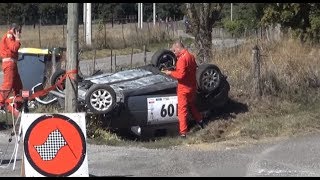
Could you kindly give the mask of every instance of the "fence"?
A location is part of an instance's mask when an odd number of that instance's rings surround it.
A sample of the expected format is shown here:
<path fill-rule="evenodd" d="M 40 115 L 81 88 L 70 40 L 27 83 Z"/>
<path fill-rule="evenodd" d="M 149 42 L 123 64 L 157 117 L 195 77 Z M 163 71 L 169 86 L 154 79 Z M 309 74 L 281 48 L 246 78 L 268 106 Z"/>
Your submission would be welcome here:
<path fill-rule="evenodd" d="M 116 23 L 110 23 L 109 20 L 104 22 L 95 20 L 92 24 L 92 43 L 93 47 L 98 48 L 106 48 L 116 46 L 112 48 L 123 48 L 119 47 L 119 43 L 126 47 L 135 46 L 137 45 L 136 40 L 137 41 L 150 40 L 143 43 L 151 43 L 154 41 L 158 42 L 164 38 L 176 36 L 178 29 L 182 29 L 181 22 L 176 21 L 174 22 L 157 22 L 155 27 L 152 22 L 147 22 L 143 23 L 143 29 L 137 28 L 136 19 L 130 17 L 124 18 L 111 20 Z M 27 25 L 23 26 L 22 31 L 22 35 L 23 47 L 45 48 L 60 47 L 65 47 L 66 42 L 67 28 L 66 24 L 60 25 Z M 84 29 L 83 24 L 79 24 L 79 42 L 80 48 L 84 48 Z M 0 28 L 0 33 L 3 34 L 7 29 L 7 25 L 2 25 Z M 157 35 L 159 40 L 155 40 Z M 136 41 L 132 41 L 131 41 L 132 37 Z M 116 43 L 110 42 L 108 41 L 116 41 Z M 141 41 L 138 45 L 142 46 Z M 147 36 L 141 34 L 145 33 Z"/>

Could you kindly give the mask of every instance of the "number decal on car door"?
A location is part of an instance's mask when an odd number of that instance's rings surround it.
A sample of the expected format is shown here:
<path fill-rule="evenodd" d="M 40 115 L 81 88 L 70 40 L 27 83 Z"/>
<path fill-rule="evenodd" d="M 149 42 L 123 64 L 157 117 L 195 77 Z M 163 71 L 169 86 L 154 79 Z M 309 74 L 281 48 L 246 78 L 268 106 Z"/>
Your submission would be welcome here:
<path fill-rule="evenodd" d="M 148 122 L 153 124 L 156 123 L 164 123 L 168 122 L 177 121 L 177 96 L 167 96 L 165 97 L 161 97 L 147 98 L 148 112 Z"/>
<path fill-rule="evenodd" d="M 172 117 L 175 113 L 177 117 L 177 103 L 176 105 L 176 109 L 173 104 L 170 104 L 166 106 L 166 104 L 163 104 L 160 112 L 161 117 L 165 117 L 167 116 Z"/>

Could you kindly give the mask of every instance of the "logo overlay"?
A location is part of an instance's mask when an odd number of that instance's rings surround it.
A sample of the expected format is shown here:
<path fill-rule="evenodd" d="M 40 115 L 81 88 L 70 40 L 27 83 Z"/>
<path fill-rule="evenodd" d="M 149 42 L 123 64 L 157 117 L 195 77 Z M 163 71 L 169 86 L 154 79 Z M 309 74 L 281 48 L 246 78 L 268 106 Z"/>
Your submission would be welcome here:
<path fill-rule="evenodd" d="M 54 114 L 52 115 L 45 115 L 41 116 L 34 121 L 25 133 L 24 144 L 24 149 L 27 160 L 36 171 L 45 176 L 69 176 L 79 169 L 84 160 L 86 153 L 85 137 L 80 128 L 75 122 L 68 117 L 58 114 Z"/>

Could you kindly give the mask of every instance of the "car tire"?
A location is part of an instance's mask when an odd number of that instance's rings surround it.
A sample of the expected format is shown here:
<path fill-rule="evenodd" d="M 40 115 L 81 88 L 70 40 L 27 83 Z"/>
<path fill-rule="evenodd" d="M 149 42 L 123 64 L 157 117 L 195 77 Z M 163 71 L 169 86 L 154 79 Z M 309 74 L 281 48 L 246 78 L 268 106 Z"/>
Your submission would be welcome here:
<path fill-rule="evenodd" d="M 116 103 L 116 95 L 114 90 L 109 85 L 103 84 L 95 84 L 91 86 L 87 92 L 85 98 L 85 102 L 87 106 L 90 111 L 91 112 L 95 114 L 105 114 L 113 110 Z M 106 102 L 101 102 L 101 101 L 105 101 Z"/>
<path fill-rule="evenodd" d="M 151 64 L 155 67 L 156 67 L 160 70 L 164 68 L 168 68 L 169 69 L 174 67 L 176 63 L 177 59 L 177 58 L 173 52 L 169 50 L 165 49 L 161 49 L 154 53 L 151 59 Z"/>
<path fill-rule="evenodd" d="M 64 75 L 66 72 L 65 70 L 61 69 L 57 69 L 53 74 L 51 78 L 51 85 L 55 85 Z M 56 89 L 56 91 L 60 92 L 64 92 L 63 91 L 65 88 L 65 79 L 62 84 L 62 88 L 57 86 Z"/>
<path fill-rule="evenodd" d="M 221 82 L 222 76 L 220 69 L 216 66 L 212 64 L 202 64 L 198 66 L 196 74 L 196 77 L 198 88 L 202 93 L 211 93 L 215 91 L 219 86 Z"/>

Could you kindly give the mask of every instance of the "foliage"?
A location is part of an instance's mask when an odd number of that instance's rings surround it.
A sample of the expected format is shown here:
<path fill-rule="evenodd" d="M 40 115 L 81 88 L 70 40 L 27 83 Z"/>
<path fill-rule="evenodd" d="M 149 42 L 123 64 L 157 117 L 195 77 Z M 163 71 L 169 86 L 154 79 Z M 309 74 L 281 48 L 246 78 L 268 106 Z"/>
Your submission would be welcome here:
<path fill-rule="evenodd" d="M 320 5 L 317 3 L 276 3 L 272 4 L 268 4 L 264 11 L 264 15 L 262 19 L 262 23 L 267 24 L 273 24 L 277 23 L 281 24 L 283 30 L 287 31 L 291 29 L 296 37 L 300 38 L 301 42 L 302 41 L 310 40 L 318 42 L 319 41 L 320 23 L 320 10 L 319 12 Z"/>
<path fill-rule="evenodd" d="M 253 29 L 258 27 L 260 23 L 260 20 L 263 15 L 263 9 L 265 5 L 265 3 L 233 3 L 233 13 L 232 11 L 233 20 L 241 20 L 243 25 L 248 29 Z M 231 7 L 230 3 L 227 3 L 224 7 L 223 11 L 222 12 L 222 17 L 224 20 L 224 22 L 228 22 L 225 20 L 231 20 Z"/>
<path fill-rule="evenodd" d="M 232 20 L 234 21 L 228 20 L 224 20 L 223 25 L 224 23 L 224 28 L 229 32 L 236 37 L 238 37 L 243 33 L 245 29 L 245 25 L 243 21 L 241 20 Z"/>
<path fill-rule="evenodd" d="M 29 25 L 38 24 L 41 17 L 41 23 L 47 25 L 53 25 L 66 24 L 67 20 L 67 3 L 0 3 L 0 24 L 9 24 L 15 22 L 25 25 Z M 92 3 L 92 16 L 93 20 L 99 19 L 106 20 L 124 18 L 127 16 L 137 16 L 137 9 L 138 11 L 137 3 Z M 173 19 L 182 19 L 183 15 L 183 3 L 156 3 L 156 10 L 158 19 L 163 19 L 163 21 L 166 17 L 170 17 Z M 150 21 L 153 16 L 153 3 L 144 3 L 144 19 Z M 83 3 L 79 3 L 79 22 L 83 22 Z"/>

